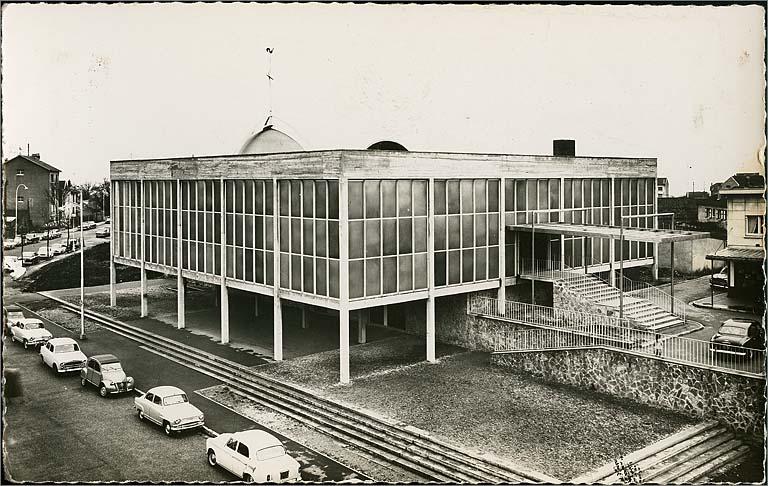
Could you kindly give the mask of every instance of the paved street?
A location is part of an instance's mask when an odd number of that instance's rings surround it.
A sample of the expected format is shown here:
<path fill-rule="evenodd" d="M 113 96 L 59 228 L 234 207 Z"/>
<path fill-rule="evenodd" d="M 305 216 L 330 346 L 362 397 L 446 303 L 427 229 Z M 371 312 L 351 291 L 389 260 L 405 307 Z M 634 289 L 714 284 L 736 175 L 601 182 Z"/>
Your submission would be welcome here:
<path fill-rule="evenodd" d="M 95 234 L 98 229 L 102 227 L 101 222 L 94 229 L 83 231 L 86 249 L 99 243 L 108 242 L 109 238 L 96 238 Z M 39 242 L 24 245 L 24 252 L 35 251 L 35 252 L 41 247 L 45 247 L 47 242 L 44 240 L 37 241 Z M 21 256 L 22 250 L 20 246 L 16 246 L 18 247 L 4 251 L 4 256 Z M 64 229 L 61 237 L 50 240 L 50 244 L 67 243 L 67 231 Z M 79 231 L 70 230 L 70 240 L 79 239 L 80 235 Z"/>
<path fill-rule="evenodd" d="M 200 432 L 191 432 L 168 438 L 159 428 L 139 421 L 132 407 L 134 394 L 101 399 L 94 388 L 81 388 L 77 374 L 55 375 L 41 364 L 37 353 L 7 341 L 3 358 L 5 367 L 21 369 L 24 396 L 8 400 L 6 411 L 6 445 L 8 453 L 8 472 L 14 480 L 29 481 L 222 481 L 236 479 L 222 469 L 209 467 L 205 460 L 205 435 Z M 143 390 L 162 384 L 172 384 L 180 387 L 188 393 L 191 402 L 206 414 L 206 425 L 219 433 L 263 427 L 198 395 L 193 391 L 217 385 L 217 381 L 146 351 L 133 342 L 104 330 L 99 330 L 90 334 L 81 346 L 86 355 L 109 352 L 120 358 L 127 373 L 135 378 L 137 387 Z M 344 466 L 276 433 L 290 454 L 300 462 L 302 479 L 308 481 L 358 479 L 366 479 Z M 47 321 L 46 326 L 56 336 L 71 336 L 68 332 Z"/>

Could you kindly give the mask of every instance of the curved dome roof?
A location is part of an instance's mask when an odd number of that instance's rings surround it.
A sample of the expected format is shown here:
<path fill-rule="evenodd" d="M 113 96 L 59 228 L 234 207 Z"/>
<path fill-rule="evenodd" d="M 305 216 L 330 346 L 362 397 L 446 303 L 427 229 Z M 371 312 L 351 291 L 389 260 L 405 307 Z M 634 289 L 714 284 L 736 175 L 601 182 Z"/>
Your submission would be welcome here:
<path fill-rule="evenodd" d="M 275 153 L 304 151 L 303 147 L 293 138 L 282 131 L 277 129 L 272 125 L 266 125 L 261 131 L 248 138 L 240 150 L 239 154 L 256 154 Z"/>
<path fill-rule="evenodd" d="M 375 143 L 371 145 L 366 149 L 371 150 L 387 150 L 404 151 L 408 150 L 402 145 L 396 142 L 387 140 L 383 140 Z"/>

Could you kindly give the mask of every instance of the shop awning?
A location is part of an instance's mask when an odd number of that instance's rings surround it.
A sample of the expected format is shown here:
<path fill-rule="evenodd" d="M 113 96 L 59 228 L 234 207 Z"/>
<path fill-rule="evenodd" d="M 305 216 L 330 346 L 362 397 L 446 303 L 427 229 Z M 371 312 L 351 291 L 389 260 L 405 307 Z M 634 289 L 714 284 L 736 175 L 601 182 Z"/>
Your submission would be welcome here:
<path fill-rule="evenodd" d="M 574 236 L 581 236 L 619 239 L 621 234 L 621 228 L 617 226 L 591 225 L 553 222 L 536 223 L 533 228 L 534 233 L 541 233 Z M 625 241 L 638 241 L 656 243 L 666 243 L 707 238 L 711 235 L 706 232 L 700 232 L 680 230 L 637 228 L 631 228 L 625 227 L 623 231 Z M 508 224 L 506 228 L 513 231 L 532 232 L 532 224 Z"/>
<path fill-rule="evenodd" d="M 738 261 L 753 262 L 762 262 L 765 258 L 765 252 L 764 248 L 756 247 L 752 248 L 728 247 L 706 256 L 706 260 Z"/>

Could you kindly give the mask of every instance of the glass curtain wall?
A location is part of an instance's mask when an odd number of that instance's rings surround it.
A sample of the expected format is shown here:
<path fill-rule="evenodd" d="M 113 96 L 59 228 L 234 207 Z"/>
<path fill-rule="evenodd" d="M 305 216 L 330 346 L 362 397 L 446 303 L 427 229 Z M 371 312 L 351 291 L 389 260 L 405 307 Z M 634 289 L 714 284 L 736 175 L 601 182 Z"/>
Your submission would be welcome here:
<path fill-rule="evenodd" d="M 139 261 L 141 257 L 140 238 L 140 230 L 139 226 L 140 218 L 140 208 L 139 208 L 141 185 L 141 181 L 116 181 L 115 185 L 117 193 L 115 212 L 117 219 L 114 251 L 116 256 L 122 257 Z"/>

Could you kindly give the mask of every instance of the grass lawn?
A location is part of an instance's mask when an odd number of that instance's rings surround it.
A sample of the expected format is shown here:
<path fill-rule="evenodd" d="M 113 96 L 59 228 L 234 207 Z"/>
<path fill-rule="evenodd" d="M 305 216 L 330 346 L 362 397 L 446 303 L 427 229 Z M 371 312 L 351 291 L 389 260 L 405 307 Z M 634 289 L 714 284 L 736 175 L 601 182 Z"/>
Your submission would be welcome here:
<path fill-rule="evenodd" d="M 688 418 L 631 402 L 598 395 L 568 387 L 550 385 L 489 365 L 487 353 L 471 352 L 445 357 L 436 364 L 421 363 L 415 366 L 395 368 L 390 372 L 354 379 L 361 374 L 352 359 L 352 386 L 329 385 L 326 376 L 338 374 L 338 358 L 333 359 L 332 353 L 301 358 L 284 363 L 271 364 L 258 370 L 279 378 L 299 382 L 309 388 L 316 388 L 321 395 L 419 428 L 476 454 L 482 454 L 512 465 L 516 464 L 566 480 L 641 448 L 683 428 L 693 422 Z M 358 362 L 369 362 L 373 369 L 374 357 L 363 358 L 364 348 L 353 348 L 352 356 L 358 355 Z"/>
<path fill-rule="evenodd" d="M 50 263 L 28 277 L 23 277 L 20 281 L 24 288 L 24 292 L 33 292 L 80 287 L 80 253 L 73 253 L 65 258 Z M 84 250 L 84 264 L 85 286 L 105 285 L 109 283 L 109 263 L 110 251 L 109 242 L 104 242 Z M 117 282 L 133 281 L 140 279 L 140 271 L 136 268 L 116 265 Z M 155 278 L 162 277 L 162 275 L 154 272 L 148 272 L 148 278 Z"/>

